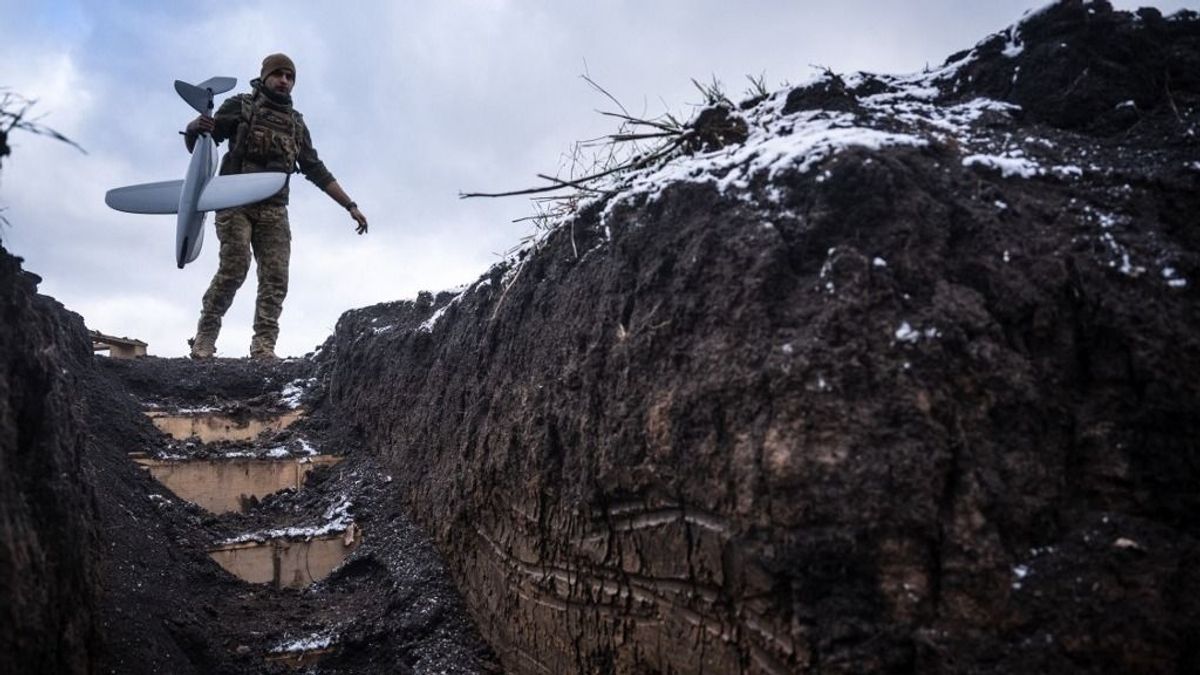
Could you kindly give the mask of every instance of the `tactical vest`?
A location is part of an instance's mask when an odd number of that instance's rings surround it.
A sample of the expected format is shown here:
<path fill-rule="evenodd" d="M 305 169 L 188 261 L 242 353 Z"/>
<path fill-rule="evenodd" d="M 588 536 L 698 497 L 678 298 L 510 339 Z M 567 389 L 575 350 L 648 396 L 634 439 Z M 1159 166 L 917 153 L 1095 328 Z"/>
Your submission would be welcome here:
<path fill-rule="evenodd" d="M 253 96 L 242 96 L 241 101 L 241 117 L 232 146 L 222 162 L 221 174 L 272 171 L 291 173 L 295 171 L 303 122 L 301 114 L 293 109 L 280 109 L 267 102 L 256 102 Z"/>

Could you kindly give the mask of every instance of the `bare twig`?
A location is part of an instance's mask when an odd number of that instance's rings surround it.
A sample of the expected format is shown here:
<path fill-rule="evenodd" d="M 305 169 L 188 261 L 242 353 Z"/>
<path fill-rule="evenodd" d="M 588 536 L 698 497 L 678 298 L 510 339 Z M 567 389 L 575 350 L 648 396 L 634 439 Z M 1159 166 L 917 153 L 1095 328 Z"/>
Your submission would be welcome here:
<path fill-rule="evenodd" d="M 503 289 L 492 314 L 488 322 L 494 321 L 498 315 L 500 309 L 504 302 L 509 291 L 516 282 L 524 268 L 524 262 L 519 263 L 519 267 L 511 280 Z"/>
<path fill-rule="evenodd" d="M 765 80 L 765 71 L 756 77 L 749 75 L 746 76 L 750 83 L 750 87 L 746 91 L 747 97 L 753 99 L 764 98 L 768 96 L 769 92 Z"/>
<path fill-rule="evenodd" d="M 629 116 L 630 114 L 621 103 L 621 102 L 605 89 L 594 81 L 586 74 L 580 76 L 583 80 L 618 106 L 625 115 Z"/>
<path fill-rule="evenodd" d="M 713 74 L 711 83 L 707 84 L 702 84 L 693 77 L 691 80 L 695 87 L 701 92 L 705 99 L 705 104 L 709 106 L 717 105 L 723 103 L 731 103 L 724 93 L 722 84 Z"/>
<path fill-rule="evenodd" d="M 496 193 L 459 193 L 459 198 L 463 199 L 480 197 L 491 198 L 536 194 L 559 190 L 567 186 L 559 184 L 554 185 Z"/>
<path fill-rule="evenodd" d="M 54 129 L 39 123 L 41 116 L 31 119 L 27 119 L 27 113 L 37 103 L 36 99 L 28 99 L 12 92 L 0 89 L 4 93 L 0 95 L 0 132 L 7 136 L 8 132 L 14 129 L 18 129 L 39 135 L 49 136 L 54 139 L 67 144 L 86 154 L 86 150 L 76 142 Z"/>
<path fill-rule="evenodd" d="M 682 131 L 682 125 L 680 125 L 672 119 L 672 124 L 666 124 L 652 120 L 632 117 L 624 114 L 602 111 L 598 111 L 601 115 L 613 117 L 624 120 L 633 124 L 654 127 L 669 132 L 677 133 Z"/>
<path fill-rule="evenodd" d="M 614 134 L 606 137 L 612 141 L 621 142 L 646 139 L 668 137 L 678 135 L 678 132 L 665 132 L 637 134 Z"/>
<path fill-rule="evenodd" d="M 608 191 L 599 190 L 586 185 L 583 180 L 577 181 L 560 179 L 543 174 L 537 174 L 537 177 L 557 184 L 563 187 L 573 187 L 577 189 L 598 194 L 606 194 Z"/>
<path fill-rule="evenodd" d="M 1168 67 L 1165 73 L 1164 87 L 1166 98 L 1170 108 L 1179 122 L 1183 124 L 1184 120 L 1177 107 L 1170 89 L 1170 72 Z"/>
<path fill-rule="evenodd" d="M 511 191 L 459 193 L 460 198 L 527 196 L 534 203 L 538 213 L 513 222 L 533 221 L 536 231 L 525 238 L 513 251 L 525 246 L 539 247 L 562 225 L 569 224 L 572 251 L 576 259 L 581 258 L 573 217 L 584 199 L 592 195 L 604 198 L 620 189 L 621 179 L 610 181 L 604 179 L 656 165 L 679 153 L 693 152 L 697 141 L 697 129 L 692 128 L 693 122 L 684 123 L 668 112 L 657 118 L 633 115 L 620 101 L 585 72 L 580 78 L 615 105 L 620 112 L 597 110 L 598 114 L 619 120 L 618 130 L 605 136 L 576 142 L 561 156 L 556 175 L 536 174 L 537 179 L 547 184 Z M 692 81 L 704 93 L 707 101 L 730 105 L 715 77 L 709 86 Z M 501 293 L 493 318 L 498 315 L 499 308 L 512 284 Z M 522 270 L 514 270 L 510 278 L 514 283 Z"/>
<path fill-rule="evenodd" d="M 561 189 L 565 187 L 573 187 L 573 183 L 584 183 L 623 171 L 640 168 L 666 155 L 680 145 L 683 139 L 681 135 L 650 154 L 601 172 L 595 173 L 572 182 L 566 182 L 555 179 L 548 179 L 556 182 L 552 185 L 500 193 L 460 193 L 460 198 L 486 197 L 490 198 L 545 193 Z M 545 180 L 545 176 L 539 176 Z"/>

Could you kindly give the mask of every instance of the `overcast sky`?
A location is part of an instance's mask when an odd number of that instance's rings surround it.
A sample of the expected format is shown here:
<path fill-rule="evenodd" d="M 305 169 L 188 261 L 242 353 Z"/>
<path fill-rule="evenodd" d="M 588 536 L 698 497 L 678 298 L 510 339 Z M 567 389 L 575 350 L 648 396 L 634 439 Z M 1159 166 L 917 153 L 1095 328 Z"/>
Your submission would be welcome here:
<path fill-rule="evenodd" d="M 613 122 L 594 111 L 614 107 L 579 77 L 586 72 L 635 113 L 688 115 L 700 98 L 689 79 L 720 80 L 734 101 L 743 97 L 749 74 L 763 74 L 771 88 L 811 78 L 814 66 L 891 73 L 918 71 L 1012 23 L 1043 0 L 791 0 L 700 0 L 351 2 L 261 1 L 170 3 L 0 0 L 0 86 L 38 100 L 41 121 L 82 144 L 88 155 L 45 138 L 19 133 L 9 138 L 14 151 L 0 170 L 0 206 L 10 225 L 0 227 L 0 241 L 45 280 L 40 289 L 84 316 L 90 329 L 147 340 L 152 355 L 181 356 L 195 328 L 201 297 L 217 266 L 217 242 L 210 222 L 201 258 L 179 271 L 174 263 L 175 217 L 120 214 L 103 205 L 106 189 L 135 183 L 182 178 L 189 158 L 177 133 L 195 113 L 172 91 L 175 78 L 196 83 L 216 74 L 237 77 L 244 92 L 266 53 L 286 51 L 297 63 L 296 107 L 304 114 L 320 156 L 371 221 L 371 233 L 359 238 L 347 213 L 305 180 L 293 183 L 290 212 L 293 241 L 290 290 L 281 319 L 280 355 L 302 355 L 325 339 L 344 310 L 471 282 L 531 231 L 531 224 L 511 222 L 533 211 L 523 198 L 459 200 L 459 191 L 523 188 L 536 184 L 535 173 L 555 173 L 574 142 L 613 131 Z M 243 357 L 248 351 L 255 285 L 253 269 L 227 316 L 218 355 Z M 1200 7 L 1194 0 L 1158 3 L 1164 13 Z M 1126 10 L 1142 3 L 1115 2 Z"/>

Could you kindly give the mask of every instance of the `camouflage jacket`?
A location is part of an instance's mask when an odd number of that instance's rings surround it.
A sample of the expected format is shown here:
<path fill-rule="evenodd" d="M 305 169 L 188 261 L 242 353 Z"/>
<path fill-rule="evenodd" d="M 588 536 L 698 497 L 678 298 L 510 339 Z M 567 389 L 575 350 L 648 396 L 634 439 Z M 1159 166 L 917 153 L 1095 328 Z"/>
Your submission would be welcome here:
<path fill-rule="evenodd" d="M 236 95 L 225 100 L 214 115 L 215 126 L 212 136 L 217 143 L 230 139 L 230 148 L 221 161 L 220 174 L 233 174 L 272 171 L 291 173 L 298 171 L 318 187 L 322 189 L 335 178 L 319 158 L 301 114 L 290 106 L 271 101 L 256 87 L 256 92 Z M 280 191 L 265 203 L 283 205 L 288 203 L 289 185 Z"/>

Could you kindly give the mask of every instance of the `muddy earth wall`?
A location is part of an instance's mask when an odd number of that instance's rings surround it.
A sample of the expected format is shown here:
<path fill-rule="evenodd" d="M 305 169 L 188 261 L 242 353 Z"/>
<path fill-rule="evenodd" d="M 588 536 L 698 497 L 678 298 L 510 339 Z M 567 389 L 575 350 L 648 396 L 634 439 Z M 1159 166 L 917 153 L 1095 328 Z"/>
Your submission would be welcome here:
<path fill-rule="evenodd" d="M 38 277 L 22 270 L 19 261 L 0 246 L 0 665 L 5 673 L 89 673 L 97 642 L 96 602 L 97 590 L 96 510 L 93 493 L 83 469 L 85 430 L 79 409 L 76 385 L 80 372 L 90 366 L 91 350 L 80 316 L 68 312 L 53 299 L 37 294 Z"/>
<path fill-rule="evenodd" d="M 1200 313 L 1197 309 L 1200 85 L 1172 64 L 1194 63 L 1200 51 L 1196 16 L 1116 13 L 1105 3 L 1064 2 L 1034 18 L 1017 34 L 983 42 L 937 95 L 948 103 L 985 95 L 1006 100 L 1064 79 L 1081 84 L 1049 104 L 985 114 L 961 137 L 937 135 L 917 146 L 849 149 L 816 162 L 729 186 L 679 181 L 646 198 L 594 204 L 512 265 L 501 265 L 464 292 L 358 309 L 343 316 L 321 355 L 323 377 L 344 422 L 389 463 L 414 515 L 436 538 L 485 637 L 511 672 L 826 672 L 1193 672 L 1199 669 L 1200 583 L 1200 423 Z M 785 94 L 784 115 L 829 108 L 857 115 L 888 82 L 832 77 Z M 965 145 L 984 142 L 1056 153 L 1086 168 L 1019 176 L 967 160 Z M 1044 69 L 1053 82 L 1014 84 L 1056 48 L 1071 55 Z M 1114 104 L 1137 98 L 1135 116 Z"/>
<path fill-rule="evenodd" d="M 240 588 L 209 561 L 192 512 L 163 509 L 148 497 L 163 490 L 128 458 L 128 452 L 158 447 L 162 441 L 132 392 L 156 383 L 132 377 L 128 386 L 112 375 L 129 369 L 126 364 L 105 361 L 109 368 L 98 368 L 83 319 L 50 297 L 37 294 L 38 277 L 21 269 L 20 260 L 0 248 L 0 650 L 0 673 L 167 673 L 261 672 L 261 661 L 231 653 L 215 639 L 220 618 L 214 607 L 218 598 L 235 596 Z M 175 388 L 186 391 L 190 380 L 176 376 Z"/>

